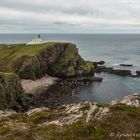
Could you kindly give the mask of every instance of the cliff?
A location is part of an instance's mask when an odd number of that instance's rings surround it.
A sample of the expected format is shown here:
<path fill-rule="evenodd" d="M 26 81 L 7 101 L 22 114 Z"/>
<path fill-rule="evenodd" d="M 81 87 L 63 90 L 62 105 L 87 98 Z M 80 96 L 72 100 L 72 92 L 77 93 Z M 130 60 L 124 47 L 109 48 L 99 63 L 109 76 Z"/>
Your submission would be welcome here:
<path fill-rule="evenodd" d="M 25 44 L 15 44 L 7 46 L 5 45 L 0 45 L 0 71 L 9 72 L 14 72 L 19 75 L 20 78 L 25 79 L 30 79 L 34 80 L 39 78 L 46 74 L 46 73 L 53 76 L 64 77 L 69 77 L 86 76 L 92 74 L 93 74 L 94 66 L 91 62 L 84 61 L 80 56 L 78 53 L 78 50 L 74 44 L 68 43 L 55 43 L 51 42 L 49 43 L 38 45 L 34 45 L 30 46 L 30 45 L 26 46 Z"/>
<path fill-rule="evenodd" d="M 18 139 L 35 140 L 79 140 L 83 139 L 90 140 L 114 140 L 123 139 L 121 140 L 130 139 L 139 139 L 140 125 L 140 96 L 138 95 L 126 96 L 122 101 L 117 101 L 119 102 L 114 101 L 110 104 L 102 105 L 96 103 L 86 102 L 75 104 L 64 105 L 54 109 L 47 108 L 43 107 L 34 109 L 27 112 L 23 114 L 17 113 L 10 111 L 0 112 L 0 138 L 3 140 L 11 139 L 10 140 Z"/>
<path fill-rule="evenodd" d="M 0 72 L 0 110 L 9 109 L 13 109 L 17 111 L 22 111 L 27 109 L 26 103 L 27 101 L 26 95 L 25 95 L 21 86 L 17 75 L 16 74 L 8 73 L 4 73 Z"/>

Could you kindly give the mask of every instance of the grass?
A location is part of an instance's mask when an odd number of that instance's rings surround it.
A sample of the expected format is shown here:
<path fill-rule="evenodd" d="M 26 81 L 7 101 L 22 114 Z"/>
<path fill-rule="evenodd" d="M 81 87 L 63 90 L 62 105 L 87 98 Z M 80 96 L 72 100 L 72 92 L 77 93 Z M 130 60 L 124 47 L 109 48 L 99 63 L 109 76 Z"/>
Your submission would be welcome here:
<path fill-rule="evenodd" d="M 43 49 L 48 47 L 49 46 L 57 43 L 58 45 L 58 42 L 49 42 L 47 43 L 46 43 L 38 45 L 34 45 L 18 44 L 12 44 L 10 45 L 0 44 L 0 71 L 4 71 L 7 72 L 11 71 L 10 66 L 11 63 L 15 60 L 22 56 L 35 56 Z M 62 43 L 60 42 L 59 42 L 60 44 Z"/>
<path fill-rule="evenodd" d="M 18 79 L 18 76 L 16 74 L 12 73 L 8 73 L 0 72 L 0 76 L 6 78 L 6 79 L 8 78 L 12 78 L 15 77 L 13 78 L 17 77 Z"/>

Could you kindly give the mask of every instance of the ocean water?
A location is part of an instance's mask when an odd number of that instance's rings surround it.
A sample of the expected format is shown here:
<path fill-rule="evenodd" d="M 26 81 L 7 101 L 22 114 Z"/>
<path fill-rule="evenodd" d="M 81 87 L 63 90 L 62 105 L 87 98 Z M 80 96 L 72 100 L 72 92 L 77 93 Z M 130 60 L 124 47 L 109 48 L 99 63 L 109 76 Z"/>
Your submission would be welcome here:
<path fill-rule="evenodd" d="M 136 70 L 140 70 L 140 35 L 138 34 L 43 34 L 41 35 L 43 39 L 44 40 L 48 42 L 55 41 L 68 42 L 75 43 L 79 49 L 79 52 L 82 57 L 87 60 L 94 61 L 98 61 L 102 60 L 106 61 L 106 65 L 108 66 L 112 66 L 116 68 L 126 69 L 127 68 L 121 67 L 118 65 L 122 63 L 129 64 L 133 64 L 134 66 L 129 68 L 129 66 L 127 69 L 130 69 L 135 72 Z M 100 74 L 96 76 L 100 76 L 104 78 L 103 82 L 102 83 L 94 82 L 87 86 L 83 86 L 76 94 L 72 96 L 72 101 L 77 102 L 85 100 L 92 101 L 96 101 L 102 103 L 106 103 L 111 101 L 112 100 L 118 100 L 127 95 L 134 93 L 140 93 L 140 78 L 123 77 L 109 74 Z M 8 44 L 15 43 L 25 43 L 29 41 L 37 35 L 34 34 L 0 34 L 0 43 L 4 43 Z"/>

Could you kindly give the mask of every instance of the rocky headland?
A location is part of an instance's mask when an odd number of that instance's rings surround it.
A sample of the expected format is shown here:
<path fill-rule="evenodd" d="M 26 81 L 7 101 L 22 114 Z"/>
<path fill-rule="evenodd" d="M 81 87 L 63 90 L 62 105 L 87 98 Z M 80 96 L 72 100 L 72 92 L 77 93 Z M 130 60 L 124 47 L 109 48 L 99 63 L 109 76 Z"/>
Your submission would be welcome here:
<path fill-rule="evenodd" d="M 69 43 L 59 43 L 49 42 L 51 43 L 47 43 L 39 45 L 33 45 L 19 44 L 15 44 L 9 45 L 7 48 L 7 45 L 0 45 L 1 49 L 0 50 L 0 71 L 2 71 L 2 75 L 12 75 L 18 78 L 13 78 L 13 82 L 7 82 L 7 77 L 3 76 L 1 79 L 0 83 L 2 88 L 8 88 L 1 90 L 0 96 L 1 95 L 1 99 L 2 101 L 0 102 L 3 107 L 3 101 L 4 103 L 6 99 L 9 104 L 8 109 L 13 109 L 13 105 L 8 102 L 11 102 L 14 104 L 14 102 L 18 102 L 22 104 L 20 100 L 22 100 L 19 95 L 17 98 L 19 99 L 16 99 L 17 93 L 27 96 L 27 100 L 38 94 L 38 95 L 45 92 L 51 85 L 55 84 L 56 80 L 60 78 L 62 80 L 63 78 L 70 79 L 71 79 L 69 83 L 73 83 L 73 81 L 75 81 L 75 85 L 81 82 L 88 81 L 102 80 L 99 78 L 95 78 L 94 75 L 95 66 L 92 62 L 86 61 L 80 56 L 77 49 L 75 44 Z M 14 90 L 13 95 L 14 98 L 9 99 L 6 95 L 7 94 L 11 94 L 11 92 L 7 90 L 10 89 L 9 86 L 11 87 L 11 91 Z M 18 89 L 16 94 L 14 88 Z M 17 81 L 15 83 L 14 81 L 15 79 Z M 77 80 L 74 79 L 77 78 Z M 45 75 L 50 75 L 48 76 Z M 5 108 L 7 107 L 6 105 Z"/>
<path fill-rule="evenodd" d="M 140 73 L 138 70 L 134 76 L 130 70 L 115 69 L 112 67 L 106 67 L 104 61 L 96 62 L 85 61 L 79 54 L 75 44 L 69 43 L 59 43 L 51 42 L 46 44 L 36 45 L 15 44 L 9 45 L 0 45 L 0 111 L 0 139 L 5 140 L 9 139 L 12 140 L 18 139 L 22 140 L 63 140 L 85 139 L 88 140 L 101 140 L 105 139 L 110 140 L 118 139 L 115 134 L 119 132 L 132 133 L 140 132 L 140 95 L 136 94 L 124 97 L 121 101 L 113 101 L 108 104 L 101 104 L 94 102 L 90 102 L 84 101 L 78 104 L 70 103 L 69 98 L 80 86 L 87 85 L 92 81 L 102 82 L 103 78 L 95 77 L 94 74 L 97 73 L 105 72 L 122 76 L 140 77 Z M 114 137 L 110 135 L 113 131 Z M 131 65 L 121 65 L 126 67 Z M 67 104 L 65 104 L 65 100 L 67 100 Z M 130 139 L 135 138 L 130 136 Z"/>

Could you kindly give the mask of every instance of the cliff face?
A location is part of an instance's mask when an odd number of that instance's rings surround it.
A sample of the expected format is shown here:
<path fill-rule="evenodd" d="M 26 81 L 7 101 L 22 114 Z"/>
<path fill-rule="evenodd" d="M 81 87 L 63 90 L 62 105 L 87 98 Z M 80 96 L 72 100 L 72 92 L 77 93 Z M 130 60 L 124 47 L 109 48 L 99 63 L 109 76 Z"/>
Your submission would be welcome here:
<path fill-rule="evenodd" d="M 18 76 L 14 74 L 10 73 L 1 73 L 0 71 L 0 110 L 7 109 L 13 109 L 17 111 L 21 111 L 27 108 L 26 104 L 27 100 L 24 93 L 23 94 L 23 90 L 19 82 Z"/>
<path fill-rule="evenodd" d="M 49 71 L 48 71 L 50 75 L 61 77 L 71 77 L 86 76 L 92 74 L 93 76 L 94 65 L 90 62 L 88 62 L 82 59 L 78 52 L 78 50 L 74 44 L 66 44 L 68 45 L 64 47 L 63 51 L 62 51 L 58 54 L 61 54 L 56 56 L 58 56 L 56 60 L 50 65 L 49 66 Z"/>
<path fill-rule="evenodd" d="M 80 56 L 78 53 L 78 50 L 74 44 L 66 43 L 56 43 L 54 44 L 49 46 L 41 50 L 34 56 L 25 55 L 20 57 L 16 60 L 14 62 L 12 65 L 12 68 L 14 72 L 18 74 L 21 78 L 26 79 L 30 79 L 34 80 L 39 78 L 46 74 L 46 73 L 53 76 L 64 77 L 71 77 L 84 76 L 88 75 L 93 74 L 94 66 L 91 62 L 84 61 Z"/>

